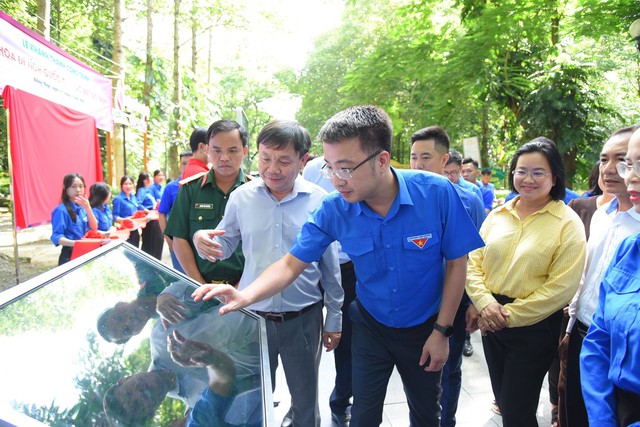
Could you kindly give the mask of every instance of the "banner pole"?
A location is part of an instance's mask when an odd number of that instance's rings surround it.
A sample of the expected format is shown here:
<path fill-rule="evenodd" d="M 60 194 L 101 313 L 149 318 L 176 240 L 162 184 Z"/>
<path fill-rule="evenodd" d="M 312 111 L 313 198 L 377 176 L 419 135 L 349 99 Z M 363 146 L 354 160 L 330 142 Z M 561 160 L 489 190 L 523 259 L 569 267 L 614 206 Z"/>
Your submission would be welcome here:
<path fill-rule="evenodd" d="M 7 126 L 7 149 L 8 163 L 9 177 L 10 199 L 10 204 L 12 220 L 12 231 L 14 251 L 14 259 L 16 275 L 16 284 L 20 284 L 20 276 L 19 259 L 17 235 L 16 224 L 13 181 L 13 174 L 11 156 L 11 148 L 10 125 L 10 114 L 9 109 L 5 109 Z"/>

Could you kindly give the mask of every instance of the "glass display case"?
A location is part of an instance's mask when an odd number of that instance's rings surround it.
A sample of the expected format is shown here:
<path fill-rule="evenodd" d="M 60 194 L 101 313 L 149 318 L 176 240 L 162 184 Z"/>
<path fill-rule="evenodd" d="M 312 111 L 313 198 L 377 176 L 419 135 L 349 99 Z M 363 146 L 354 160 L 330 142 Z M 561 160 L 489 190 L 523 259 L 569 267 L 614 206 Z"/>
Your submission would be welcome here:
<path fill-rule="evenodd" d="M 218 315 L 219 300 L 194 303 L 191 294 L 198 284 L 124 242 L 114 242 L 26 282 L 0 293 L 0 426 L 54 425 L 59 426 L 272 426 L 273 407 L 264 320 L 248 311 L 233 312 L 223 316 Z"/>

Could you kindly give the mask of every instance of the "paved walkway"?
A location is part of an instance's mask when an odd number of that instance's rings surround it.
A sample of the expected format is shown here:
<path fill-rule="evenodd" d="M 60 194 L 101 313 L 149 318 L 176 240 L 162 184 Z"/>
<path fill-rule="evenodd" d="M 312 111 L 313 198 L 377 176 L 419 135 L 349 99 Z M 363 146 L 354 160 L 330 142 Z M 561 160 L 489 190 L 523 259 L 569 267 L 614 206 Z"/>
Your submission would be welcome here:
<path fill-rule="evenodd" d="M 492 412 L 490 408 L 493 398 L 479 332 L 471 335 L 475 352 L 472 356 L 463 358 L 463 379 L 457 417 L 457 427 L 493 427 L 502 426 L 501 418 Z M 409 423 L 408 409 L 399 375 L 394 371 L 388 388 L 383 415 L 382 427 L 407 427 Z M 333 383 L 335 374 L 332 353 L 323 353 L 320 369 L 320 408 L 322 419 L 322 427 L 332 427 L 328 400 L 333 387 Z M 279 369 L 277 375 L 274 401 L 280 401 L 279 405 L 274 409 L 277 427 L 289 407 L 290 397 L 286 388 L 286 382 L 283 371 Z M 550 426 L 550 408 L 547 383 L 545 379 L 538 409 L 538 422 L 541 427 Z"/>

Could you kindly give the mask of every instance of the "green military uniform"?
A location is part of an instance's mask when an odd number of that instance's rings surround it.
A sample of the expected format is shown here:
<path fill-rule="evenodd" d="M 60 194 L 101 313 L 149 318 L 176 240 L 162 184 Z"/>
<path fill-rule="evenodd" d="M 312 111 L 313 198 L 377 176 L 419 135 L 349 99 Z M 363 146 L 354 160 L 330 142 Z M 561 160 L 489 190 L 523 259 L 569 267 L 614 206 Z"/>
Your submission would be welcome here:
<path fill-rule="evenodd" d="M 192 239 L 195 232 L 204 229 L 214 229 L 223 217 L 229 194 L 226 194 L 217 186 L 213 169 L 204 175 L 181 186 L 170 215 L 164 234 L 172 238 L 177 237 L 188 241 L 195 256 L 195 261 L 198 269 L 207 282 L 216 281 L 225 281 L 235 285 L 240 279 L 244 265 L 244 258 L 240 244 L 231 257 L 225 260 L 213 263 L 200 257 L 197 253 Z M 248 180 L 241 169 L 237 179 L 229 192 L 230 193 Z"/>

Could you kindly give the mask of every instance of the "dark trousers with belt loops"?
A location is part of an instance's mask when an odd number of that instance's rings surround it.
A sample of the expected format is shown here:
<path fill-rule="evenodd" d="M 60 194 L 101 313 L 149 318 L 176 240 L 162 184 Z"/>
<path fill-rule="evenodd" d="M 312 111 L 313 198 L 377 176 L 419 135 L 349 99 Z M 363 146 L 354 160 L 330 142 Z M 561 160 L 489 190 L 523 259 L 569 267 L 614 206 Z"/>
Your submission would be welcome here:
<path fill-rule="evenodd" d="M 433 330 L 436 316 L 419 325 L 406 328 L 392 328 L 378 322 L 355 300 L 350 307 L 350 313 L 353 331 L 352 341 L 353 371 L 353 387 L 354 401 L 351 414 L 351 427 L 372 427 L 381 425 L 384 401 L 389 380 L 395 365 L 400 374 L 409 406 L 411 427 L 439 427 L 440 406 L 439 399 L 441 392 L 440 383 L 441 371 L 427 373 L 419 364 L 423 346 Z"/>

